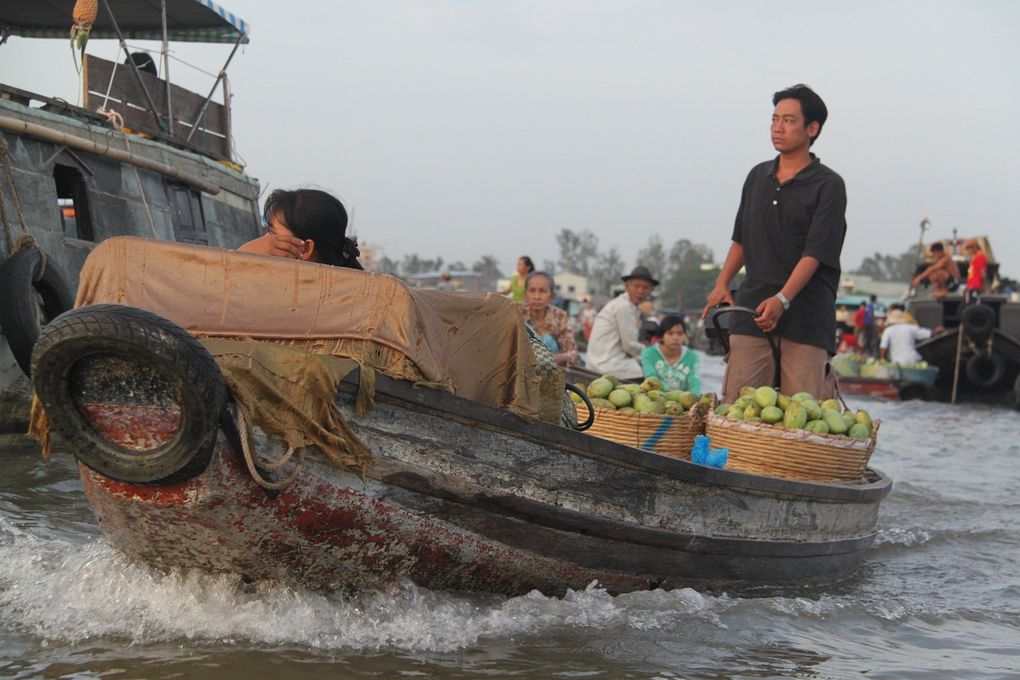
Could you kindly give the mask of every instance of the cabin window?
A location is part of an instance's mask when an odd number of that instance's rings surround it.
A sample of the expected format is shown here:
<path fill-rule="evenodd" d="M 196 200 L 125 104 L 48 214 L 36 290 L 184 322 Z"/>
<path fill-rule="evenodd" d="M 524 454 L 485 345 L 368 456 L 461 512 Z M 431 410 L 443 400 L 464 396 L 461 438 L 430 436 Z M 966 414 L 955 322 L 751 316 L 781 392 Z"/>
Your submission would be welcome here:
<path fill-rule="evenodd" d="M 202 208 L 201 197 L 198 191 L 182 185 L 168 185 L 173 214 L 175 237 L 177 242 L 208 245 L 209 241 Z"/>
<path fill-rule="evenodd" d="M 88 201 L 88 195 L 83 175 L 78 168 L 57 164 L 53 172 L 57 195 L 57 206 L 63 233 L 65 237 L 91 241 L 96 241 Z"/>

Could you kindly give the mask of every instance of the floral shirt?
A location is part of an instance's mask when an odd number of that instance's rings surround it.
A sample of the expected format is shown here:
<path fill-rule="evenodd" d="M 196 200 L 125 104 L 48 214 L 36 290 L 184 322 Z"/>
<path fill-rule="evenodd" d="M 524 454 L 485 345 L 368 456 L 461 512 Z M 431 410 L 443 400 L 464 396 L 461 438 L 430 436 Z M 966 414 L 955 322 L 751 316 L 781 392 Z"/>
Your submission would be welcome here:
<path fill-rule="evenodd" d="M 666 390 L 685 390 L 700 394 L 701 386 L 700 380 L 697 376 L 697 369 L 699 362 L 697 354 L 688 348 L 683 348 L 680 358 L 671 365 L 661 352 L 661 344 L 656 344 L 645 349 L 642 353 L 642 365 L 645 377 L 658 377 Z"/>
<path fill-rule="evenodd" d="M 574 363 L 578 356 L 575 337 L 573 331 L 570 327 L 567 313 L 563 310 L 550 305 L 546 307 L 546 312 L 541 322 L 536 322 L 531 316 L 526 302 L 520 302 L 519 308 L 526 322 L 533 327 L 539 336 L 551 338 L 555 342 L 556 346 L 553 353 L 563 353 L 567 354 L 568 363 Z"/>

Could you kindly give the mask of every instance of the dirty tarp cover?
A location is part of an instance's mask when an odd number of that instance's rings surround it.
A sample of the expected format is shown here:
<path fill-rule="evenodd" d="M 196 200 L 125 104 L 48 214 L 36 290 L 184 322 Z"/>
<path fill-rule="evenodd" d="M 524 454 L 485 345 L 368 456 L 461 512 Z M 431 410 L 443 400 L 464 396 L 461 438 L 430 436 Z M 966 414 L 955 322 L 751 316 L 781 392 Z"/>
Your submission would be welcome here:
<path fill-rule="evenodd" d="M 560 376 L 558 390 L 551 390 L 548 377 L 540 374 L 519 312 L 509 300 L 494 294 L 474 295 L 414 290 L 393 276 L 220 249 L 131 237 L 117 237 L 101 242 L 89 256 L 82 271 L 76 306 L 102 303 L 127 305 L 146 309 L 167 318 L 198 337 L 222 337 L 272 341 L 320 354 L 348 357 L 395 378 L 429 383 L 458 395 L 511 411 L 528 420 L 559 421 L 563 386 Z"/>

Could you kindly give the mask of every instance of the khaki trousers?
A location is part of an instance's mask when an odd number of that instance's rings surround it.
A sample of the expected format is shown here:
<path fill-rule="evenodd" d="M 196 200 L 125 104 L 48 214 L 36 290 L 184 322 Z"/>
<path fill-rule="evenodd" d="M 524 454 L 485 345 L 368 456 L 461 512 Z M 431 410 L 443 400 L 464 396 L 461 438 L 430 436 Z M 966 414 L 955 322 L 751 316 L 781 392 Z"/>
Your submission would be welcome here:
<path fill-rule="evenodd" d="M 835 376 L 828 363 L 828 351 L 822 348 L 795 342 L 776 336 L 781 355 L 780 392 L 791 396 L 799 392 L 807 392 L 822 400 L 834 397 L 836 393 Z M 768 340 L 763 337 L 733 334 L 729 337 L 730 351 L 726 359 L 727 366 L 723 382 L 723 402 L 731 403 L 738 398 L 740 388 L 744 386 L 772 386 L 775 372 L 773 355 Z"/>

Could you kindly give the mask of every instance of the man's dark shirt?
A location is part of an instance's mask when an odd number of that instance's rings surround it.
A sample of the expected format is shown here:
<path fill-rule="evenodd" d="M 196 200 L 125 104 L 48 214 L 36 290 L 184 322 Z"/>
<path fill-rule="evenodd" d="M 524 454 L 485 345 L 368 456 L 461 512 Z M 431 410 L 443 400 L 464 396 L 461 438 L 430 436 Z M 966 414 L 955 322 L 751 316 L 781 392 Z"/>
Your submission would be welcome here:
<path fill-rule="evenodd" d="M 802 257 L 811 256 L 820 262 L 818 269 L 781 318 L 776 333 L 792 341 L 824 348 L 831 353 L 835 352 L 835 302 L 840 274 L 839 259 L 846 231 L 846 193 L 843 179 L 811 154 L 812 162 L 782 186 L 775 177 L 779 158 L 756 165 L 750 172 L 744 184 L 732 238 L 736 242 L 742 244 L 746 276 L 735 297 L 736 304 L 755 309 L 765 299 L 779 292 Z M 762 336 L 761 332 L 750 317 L 740 315 L 731 321 L 731 333 Z"/>

